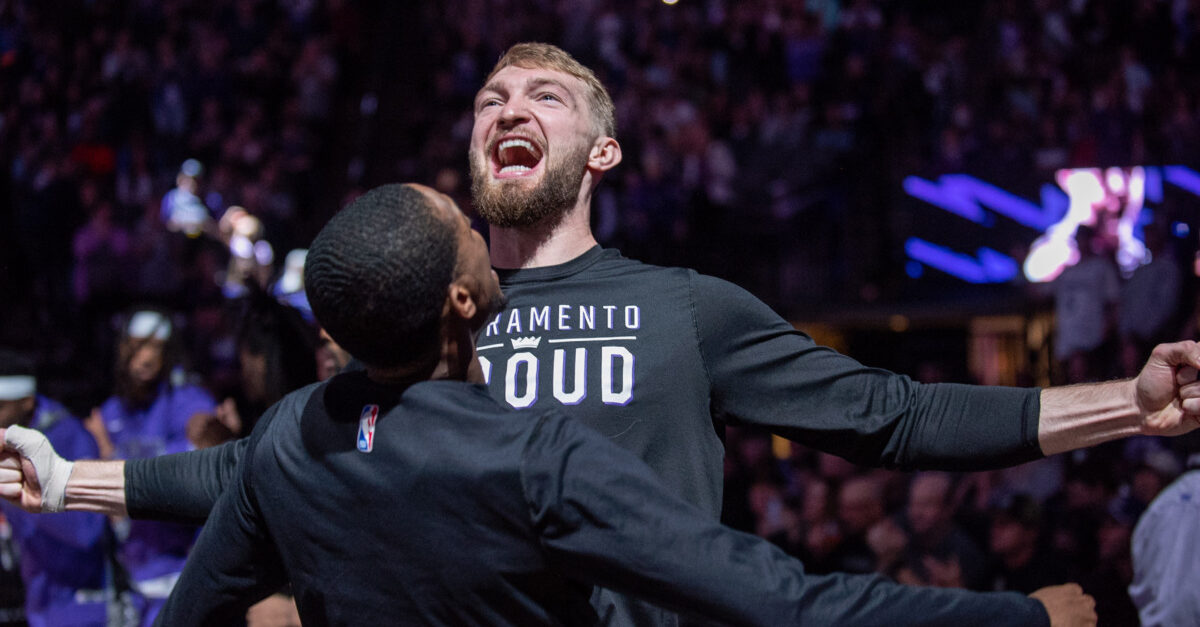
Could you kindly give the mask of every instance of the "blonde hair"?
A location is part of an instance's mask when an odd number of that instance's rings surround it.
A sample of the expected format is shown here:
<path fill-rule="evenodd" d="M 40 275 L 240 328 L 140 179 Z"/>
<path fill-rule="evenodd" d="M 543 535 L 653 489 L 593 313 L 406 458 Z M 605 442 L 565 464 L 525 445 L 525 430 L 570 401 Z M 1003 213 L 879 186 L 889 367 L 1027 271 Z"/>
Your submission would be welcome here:
<path fill-rule="evenodd" d="M 586 86 L 586 97 L 596 130 L 601 136 L 613 137 L 615 133 L 615 107 L 610 95 L 591 69 L 581 64 L 566 51 L 554 45 L 537 42 L 517 43 L 509 48 L 498 61 L 485 81 L 485 85 L 501 70 L 510 66 L 532 69 L 545 69 L 562 72 L 581 80 Z"/>

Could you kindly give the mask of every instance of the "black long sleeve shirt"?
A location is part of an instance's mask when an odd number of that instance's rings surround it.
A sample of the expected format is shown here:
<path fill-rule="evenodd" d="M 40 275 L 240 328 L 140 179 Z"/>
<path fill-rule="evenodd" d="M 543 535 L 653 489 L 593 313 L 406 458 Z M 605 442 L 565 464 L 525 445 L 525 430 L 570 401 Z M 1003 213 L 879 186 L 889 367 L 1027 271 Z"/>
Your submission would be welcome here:
<path fill-rule="evenodd" d="M 220 499 L 159 622 L 171 626 L 225 624 L 241 616 L 248 605 L 282 581 L 290 579 L 304 625 L 522 625 L 593 624 L 598 618 L 588 601 L 591 583 L 644 597 L 659 605 L 731 625 L 829 624 L 968 624 L 1026 625 L 1045 620 L 1040 604 L 1017 593 L 974 594 L 959 590 L 902 587 L 876 576 L 807 576 L 801 564 L 762 539 L 725 528 L 672 492 L 640 459 L 554 409 L 514 412 L 498 405 L 482 386 L 447 381 L 423 382 L 402 390 L 373 383 L 362 373 L 349 373 L 292 394 L 269 412 L 251 438 L 233 484 Z M 361 416 L 377 415 L 372 434 L 363 434 Z"/>
<path fill-rule="evenodd" d="M 500 272 L 509 303 L 478 335 L 478 351 L 493 396 L 504 405 L 521 409 L 554 407 L 602 433 L 649 464 L 669 488 L 716 519 L 720 513 L 723 447 L 719 434 L 724 424 L 759 424 L 792 439 L 863 464 L 902 468 L 973 470 L 1007 466 L 1037 458 L 1038 390 L 945 384 L 921 385 L 905 376 L 866 366 L 812 341 L 748 293 L 729 283 L 688 270 L 645 265 L 599 247 L 559 266 Z M 126 464 L 126 504 L 133 515 L 203 520 L 233 475 L 246 444 L 245 440 L 202 451 Z M 609 609 L 601 599 L 597 606 L 611 623 L 671 622 Z"/>

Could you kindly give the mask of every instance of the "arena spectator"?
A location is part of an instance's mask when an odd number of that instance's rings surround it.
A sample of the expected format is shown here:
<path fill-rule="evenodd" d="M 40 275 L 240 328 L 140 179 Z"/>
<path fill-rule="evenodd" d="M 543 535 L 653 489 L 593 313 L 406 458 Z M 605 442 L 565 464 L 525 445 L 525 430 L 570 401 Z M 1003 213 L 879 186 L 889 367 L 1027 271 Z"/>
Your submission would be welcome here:
<path fill-rule="evenodd" d="M 199 416 L 212 415 L 217 407 L 207 391 L 187 381 L 187 374 L 179 367 L 177 331 L 169 318 L 155 310 L 139 310 L 132 314 L 123 328 L 117 351 L 117 377 L 115 394 L 94 411 L 88 427 L 97 438 L 103 457 L 122 459 L 142 458 L 193 449 L 196 444 L 188 440 L 187 425 Z M 130 575 L 134 589 L 145 599 L 142 625 L 151 624 L 177 579 L 197 532 L 194 526 L 156 521 L 127 520 L 119 530 L 121 558 Z"/>
<path fill-rule="evenodd" d="M 991 527 L 989 551 L 993 559 L 994 568 L 990 589 L 1023 591 L 1027 593 L 1047 585 L 1055 585 L 1077 580 L 1078 574 L 1070 573 L 1069 562 L 1044 546 L 1041 536 L 1044 525 L 1041 507 L 1032 497 L 1022 494 L 1016 494 L 1006 499 L 994 512 Z"/>
<path fill-rule="evenodd" d="M 105 516 L 72 511 L 55 517 L 32 516 L 6 502 L 0 502 L 13 543 L 18 550 L 20 569 L 25 591 L 25 618 L 31 627 L 50 627 L 58 625 L 136 625 L 138 604 L 123 585 L 123 580 L 113 568 L 112 555 L 114 539 Z M 41 431 L 66 459 L 96 459 L 99 453 L 96 442 L 79 421 L 62 405 L 38 392 L 35 364 L 27 358 L 10 350 L 0 350 L 0 427 L 17 425 Z M 18 553 L 7 553 L 10 561 Z"/>
<path fill-rule="evenodd" d="M 883 520 L 885 515 L 884 487 L 877 477 L 869 474 L 849 479 L 842 483 L 838 492 L 838 517 L 841 533 L 841 541 L 834 551 L 832 558 L 835 570 L 840 572 L 863 573 L 875 572 L 877 565 L 877 556 L 868 543 L 867 536 L 870 529 Z"/>
<path fill-rule="evenodd" d="M 983 552 L 953 519 L 954 509 L 953 501 L 954 485 L 952 477 L 948 473 L 929 472 L 918 474 L 911 483 L 905 519 L 910 537 L 906 559 L 907 568 L 922 582 L 927 584 L 980 590 L 986 588 L 987 567 Z"/>

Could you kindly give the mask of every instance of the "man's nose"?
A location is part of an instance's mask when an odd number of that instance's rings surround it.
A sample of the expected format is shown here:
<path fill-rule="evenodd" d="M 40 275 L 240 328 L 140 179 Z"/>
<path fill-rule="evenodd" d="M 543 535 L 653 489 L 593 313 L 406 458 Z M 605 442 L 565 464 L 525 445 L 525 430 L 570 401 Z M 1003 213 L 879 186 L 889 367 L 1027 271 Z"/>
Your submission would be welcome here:
<path fill-rule="evenodd" d="M 511 125 L 519 124 L 520 123 L 529 120 L 528 103 L 523 97 L 515 97 L 508 100 L 502 109 L 500 118 L 501 122 Z"/>

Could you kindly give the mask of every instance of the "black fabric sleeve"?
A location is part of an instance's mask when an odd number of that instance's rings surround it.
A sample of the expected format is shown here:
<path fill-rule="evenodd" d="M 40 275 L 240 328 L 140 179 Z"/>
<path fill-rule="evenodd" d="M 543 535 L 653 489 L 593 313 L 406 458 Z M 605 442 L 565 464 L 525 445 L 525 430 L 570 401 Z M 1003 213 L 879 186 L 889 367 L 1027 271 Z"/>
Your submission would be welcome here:
<path fill-rule="evenodd" d="M 125 467 L 126 508 L 132 518 L 149 519 L 198 524 L 204 523 L 224 489 L 234 481 L 238 466 L 250 442 L 260 434 L 278 411 L 279 402 L 267 410 L 255 424 L 254 430 L 246 437 L 209 448 L 144 459 L 127 460 Z"/>
<path fill-rule="evenodd" d="M 1037 437 L 1040 406 L 1038 389 L 975 386 L 956 384 L 920 384 L 903 375 L 866 366 L 827 347 L 819 346 L 746 291 L 720 279 L 693 274 L 693 310 L 700 349 L 710 381 L 713 416 L 730 423 L 762 425 L 783 436 L 864 465 L 911 469 L 979 470 L 1016 465 L 1042 456 Z"/>
<path fill-rule="evenodd" d="M 131 517 L 200 524 L 205 521 L 225 487 L 230 481 L 244 450 L 246 442 L 244 438 L 209 448 L 144 459 L 127 460 L 125 467 L 126 506 Z"/>
<path fill-rule="evenodd" d="M 287 581 L 281 559 L 266 532 L 254 501 L 247 464 L 231 487 L 221 495 L 190 553 L 186 565 L 154 624 L 175 627 L 240 624 L 249 606 L 281 588 Z"/>
<path fill-rule="evenodd" d="M 667 490 L 639 458 L 573 421 L 548 413 L 532 433 L 523 457 L 522 481 L 534 524 L 552 563 L 570 576 L 621 591 L 692 616 L 738 625 L 785 625 L 790 624 L 903 626 L 916 624 L 1025 626 L 1050 624 L 1042 603 L 1013 592 L 979 593 L 956 589 L 905 587 L 878 576 L 836 574 L 825 576 L 806 575 L 802 564 L 765 540 L 726 528 Z"/>

